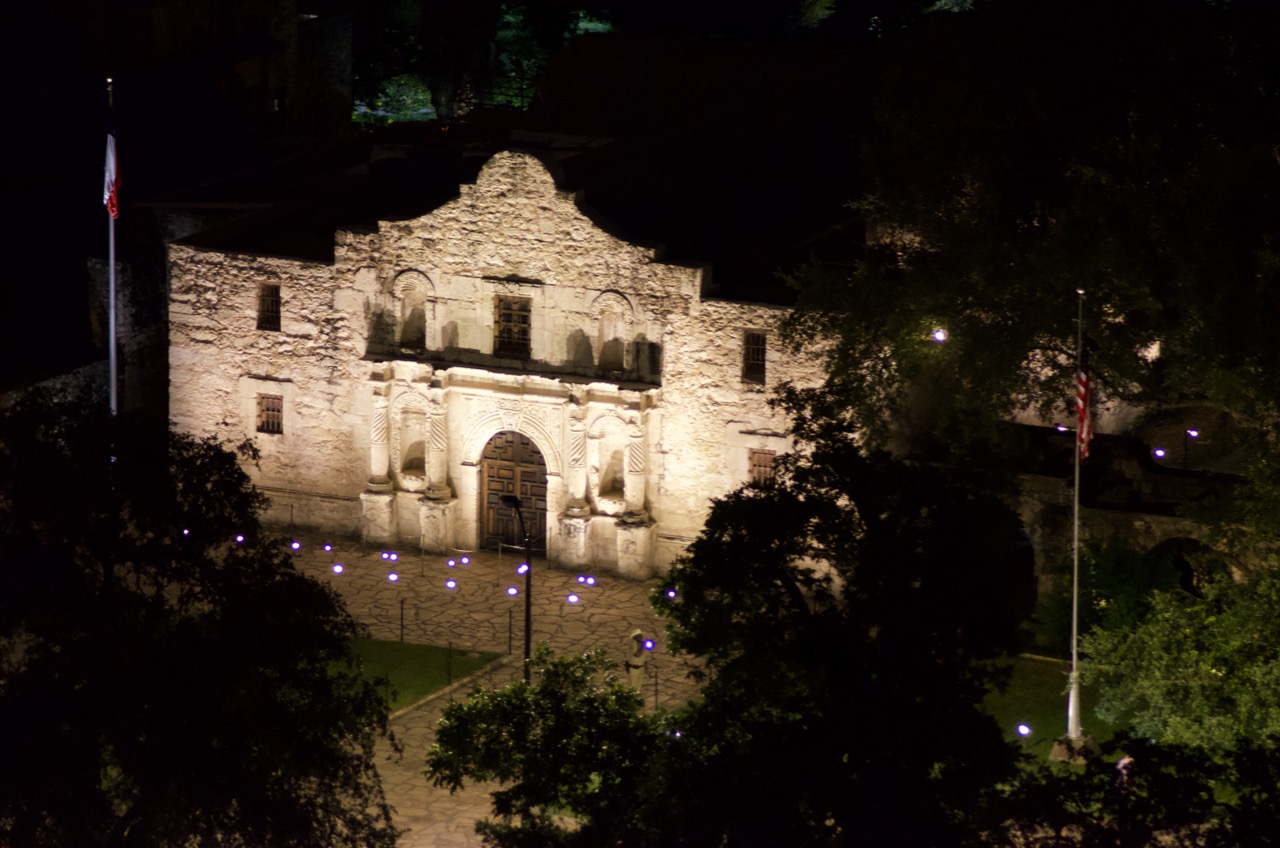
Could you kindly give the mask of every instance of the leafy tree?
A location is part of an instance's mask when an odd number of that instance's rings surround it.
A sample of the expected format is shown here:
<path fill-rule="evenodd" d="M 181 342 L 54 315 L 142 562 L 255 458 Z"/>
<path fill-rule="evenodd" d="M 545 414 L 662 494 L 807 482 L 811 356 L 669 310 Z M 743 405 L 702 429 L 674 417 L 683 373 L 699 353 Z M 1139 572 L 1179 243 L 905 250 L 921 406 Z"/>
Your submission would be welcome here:
<path fill-rule="evenodd" d="M 641 696 L 616 678 L 613 665 L 599 648 L 577 656 L 553 658 L 547 645 L 541 645 L 533 658 L 535 675 L 533 685 L 520 681 L 500 690 L 479 689 L 465 701 L 447 706 L 427 759 L 426 773 L 435 785 L 457 790 L 468 780 L 503 784 L 492 794 L 495 819 L 477 822 L 477 830 L 491 846 L 584 846 L 625 844 L 637 834 L 640 795 L 655 751 L 663 744 L 663 718 L 641 714 Z"/>
<path fill-rule="evenodd" d="M 1113 630 L 1122 629 L 1143 619 L 1150 609 L 1152 592 L 1159 590 L 1170 590 L 1178 587 L 1182 578 L 1171 553 L 1158 550 L 1143 554 L 1128 548 L 1115 540 L 1106 544 L 1083 547 L 1080 558 L 1080 575 L 1079 630 L 1083 635 L 1096 627 Z M 1037 609 L 1037 648 L 1061 658 L 1070 654 L 1072 596 L 1071 561 L 1063 561 L 1056 569 L 1054 591 Z"/>
<path fill-rule="evenodd" d="M 864 453 L 848 439 L 836 437 L 781 465 L 776 484 L 745 489 L 716 502 L 703 533 L 655 593 L 655 606 L 669 616 L 669 645 L 702 660 L 705 686 L 698 701 L 669 716 L 639 716 L 640 698 L 603 673 L 598 655 L 551 661 L 543 654 L 534 686 L 518 682 L 499 692 L 481 691 L 447 711 L 426 769 L 436 784 L 457 788 L 466 780 L 502 782 L 494 797 L 496 819 L 479 827 L 493 845 L 753 845 L 976 844 L 1002 831 L 1009 818 L 999 785 L 1016 774 L 1017 752 L 980 706 L 990 687 L 1004 679 L 999 661 L 1015 643 L 1019 615 L 1002 603 L 999 587 L 1020 567 L 1019 522 L 1001 502 L 953 471 Z M 572 827 L 560 824 L 556 813 L 573 817 Z"/>
<path fill-rule="evenodd" d="M 1084 669 L 1085 678 L 1102 686 L 1096 708 L 1099 715 L 1114 723 L 1127 721 L 1134 731 L 1166 744 L 1201 748 L 1220 754 L 1240 748 L 1254 738 L 1280 735 L 1280 705 L 1274 696 L 1280 683 L 1280 669 L 1274 659 L 1279 649 L 1274 623 L 1280 611 L 1280 575 L 1270 566 L 1243 582 L 1223 573 L 1207 583 L 1201 597 L 1177 589 L 1154 593 L 1150 613 L 1136 626 L 1097 629 L 1082 640 L 1082 649 L 1088 660 Z"/>
<path fill-rule="evenodd" d="M 118 422 L 98 413 L 67 412 L 36 404 L 0 415 L 0 710 L 0 844 L 29 846 L 219 845 L 234 846 L 394 845 L 395 835 L 374 762 L 374 744 L 387 730 L 385 699 L 356 669 L 347 642 L 359 629 L 333 591 L 294 570 L 282 541 L 260 531 L 258 513 L 265 503 L 236 461 L 255 456 L 249 443 L 232 452 L 218 442 Z"/>
<path fill-rule="evenodd" d="M 1202 403 L 1228 410 L 1254 427 L 1276 428 L 1277 347 L 1271 339 L 1279 263 L 1274 249 L 1280 180 L 1274 145 L 1280 138 L 1280 67 L 1264 33 L 1274 32 L 1274 10 L 1251 4 L 995 0 L 961 14 L 932 16 L 874 52 L 870 127 L 859 139 L 858 158 L 870 189 L 856 204 L 868 216 L 871 244 L 853 268 L 817 264 L 794 275 L 801 299 L 789 329 L 797 341 L 827 340 L 828 380 L 821 390 L 790 392 L 787 404 L 803 418 L 811 408 L 837 415 L 876 445 L 991 464 L 1003 455 L 993 423 L 1026 408 L 1061 415 L 1074 368 L 1076 288 L 1087 290 L 1085 322 L 1095 343 L 1093 364 L 1104 394 L 1150 406 Z M 945 345 L 929 339 L 937 326 L 950 332 Z"/>
<path fill-rule="evenodd" d="M 1030 844 L 1092 848 L 1143 848 L 1155 844 L 1188 848 L 1207 845 L 1207 836 L 1219 825 L 1214 785 L 1223 778 L 1225 771 L 1201 750 L 1162 745 L 1146 739 L 1122 734 L 1107 744 L 1103 757 L 1094 758 L 1082 767 L 1043 763 L 1027 765 L 1010 798 L 1018 814 L 1017 831 L 1023 837 L 1036 833 L 1041 839 Z M 1116 762 L 1122 754 L 1133 758 L 1124 779 L 1116 769 Z"/>
<path fill-rule="evenodd" d="M 743 489 L 715 503 L 703 532 L 655 594 L 655 606 L 669 617 L 669 644 L 706 662 L 704 697 L 679 721 L 691 753 L 673 769 L 666 796 L 674 804 L 665 821 L 667 844 L 964 844 L 986 838 L 1002 822 L 997 785 L 1014 774 L 1015 752 L 980 705 L 990 687 L 1001 682 L 998 660 L 1015 645 L 1018 615 L 1002 603 L 1000 587 L 1019 568 L 1018 521 L 1000 501 L 954 471 L 866 453 L 837 433 L 785 462 L 774 485 Z"/>
<path fill-rule="evenodd" d="M 1240 846 L 1267 848 L 1280 844 L 1280 837 L 1275 828 L 1275 812 L 1280 801 L 1280 737 L 1271 734 L 1244 740 L 1226 756 L 1226 780 L 1232 788 L 1231 798 L 1222 804 L 1222 814 L 1209 834 L 1207 845 L 1211 848 L 1234 848 Z"/>

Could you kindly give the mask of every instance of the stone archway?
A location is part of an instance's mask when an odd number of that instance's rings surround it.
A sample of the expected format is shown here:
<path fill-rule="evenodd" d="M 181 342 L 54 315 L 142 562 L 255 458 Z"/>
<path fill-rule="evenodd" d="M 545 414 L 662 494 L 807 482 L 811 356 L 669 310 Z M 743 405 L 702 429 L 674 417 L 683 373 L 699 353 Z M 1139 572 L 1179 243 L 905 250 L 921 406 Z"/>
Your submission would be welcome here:
<path fill-rule="evenodd" d="M 542 453 L 527 435 L 507 429 L 494 435 L 485 446 L 480 463 L 480 545 L 485 548 L 496 548 L 499 544 L 517 546 L 523 545 L 519 521 L 513 510 L 501 503 L 502 496 L 510 494 L 520 498 L 524 520 L 527 524 L 533 548 L 546 551 L 547 469 Z"/>

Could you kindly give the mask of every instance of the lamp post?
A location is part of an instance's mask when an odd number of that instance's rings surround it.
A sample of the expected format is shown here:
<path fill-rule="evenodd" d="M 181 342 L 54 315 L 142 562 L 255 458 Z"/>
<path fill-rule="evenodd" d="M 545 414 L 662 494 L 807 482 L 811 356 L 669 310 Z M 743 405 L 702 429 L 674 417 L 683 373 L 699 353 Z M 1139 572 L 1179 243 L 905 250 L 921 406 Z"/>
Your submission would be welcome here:
<path fill-rule="evenodd" d="M 523 517 L 521 500 L 514 494 L 505 494 L 501 496 L 501 503 L 513 510 L 518 517 L 521 534 L 524 540 L 525 556 L 524 570 L 525 582 L 524 596 L 525 614 L 525 631 L 523 661 L 523 678 L 526 683 L 530 683 L 531 675 L 532 607 L 531 601 L 532 595 L 531 586 L 532 562 L 531 541 Z"/>
<path fill-rule="evenodd" d="M 1191 441 L 1198 438 L 1200 434 L 1198 429 L 1190 428 L 1184 431 L 1183 470 L 1187 469 L 1188 465 L 1189 445 Z"/>

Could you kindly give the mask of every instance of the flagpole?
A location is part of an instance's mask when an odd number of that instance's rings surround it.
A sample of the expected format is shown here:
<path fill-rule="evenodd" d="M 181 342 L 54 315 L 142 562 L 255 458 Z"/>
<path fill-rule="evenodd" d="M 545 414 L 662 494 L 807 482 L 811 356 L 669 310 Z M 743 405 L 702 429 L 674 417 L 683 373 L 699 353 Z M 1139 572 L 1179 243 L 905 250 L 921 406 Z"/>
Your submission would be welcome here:
<path fill-rule="evenodd" d="M 1073 746 L 1079 743 L 1082 737 L 1080 710 L 1080 690 L 1078 660 L 1079 565 L 1079 524 L 1081 457 L 1084 421 L 1082 415 L 1077 424 L 1074 460 L 1073 509 L 1073 538 L 1072 542 L 1073 566 L 1071 635 L 1071 666 L 1069 682 L 1067 737 Z M 1076 381 L 1080 382 L 1083 366 L 1083 307 L 1085 291 L 1077 288 L 1077 348 Z"/>
<path fill-rule="evenodd" d="M 108 206 L 109 238 L 108 267 L 108 320 L 109 388 L 109 409 L 111 417 L 116 417 L 118 410 L 118 390 L 116 324 L 116 274 L 115 241 L 115 221 L 116 213 Z M 107 83 L 109 114 L 113 112 L 113 81 L 109 76 Z M 108 153 L 114 165 L 114 149 Z M 111 134 L 113 137 L 115 127 L 111 127 Z"/>

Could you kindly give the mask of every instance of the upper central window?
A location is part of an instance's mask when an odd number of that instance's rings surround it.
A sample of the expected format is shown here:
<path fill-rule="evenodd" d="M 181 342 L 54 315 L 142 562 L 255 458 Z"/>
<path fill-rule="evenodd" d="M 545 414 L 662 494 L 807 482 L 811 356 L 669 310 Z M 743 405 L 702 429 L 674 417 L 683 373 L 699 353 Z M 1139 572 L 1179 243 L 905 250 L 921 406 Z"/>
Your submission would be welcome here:
<path fill-rule="evenodd" d="M 531 302 L 529 298 L 498 296 L 495 306 L 494 339 L 493 351 L 495 356 L 508 358 L 529 359 L 531 354 L 530 336 L 531 316 Z"/>

